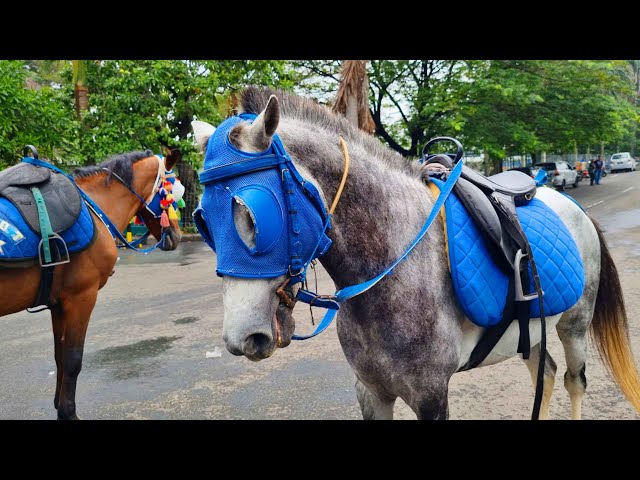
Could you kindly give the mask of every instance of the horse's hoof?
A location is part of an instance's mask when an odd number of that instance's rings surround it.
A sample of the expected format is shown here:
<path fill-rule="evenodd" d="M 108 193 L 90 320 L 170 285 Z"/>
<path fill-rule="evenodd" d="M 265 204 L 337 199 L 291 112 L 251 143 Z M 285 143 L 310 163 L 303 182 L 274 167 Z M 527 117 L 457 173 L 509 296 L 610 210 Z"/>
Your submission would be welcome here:
<path fill-rule="evenodd" d="M 80 420 L 76 413 L 71 416 L 67 417 L 66 417 L 58 415 L 57 419 L 60 420 Z"/>

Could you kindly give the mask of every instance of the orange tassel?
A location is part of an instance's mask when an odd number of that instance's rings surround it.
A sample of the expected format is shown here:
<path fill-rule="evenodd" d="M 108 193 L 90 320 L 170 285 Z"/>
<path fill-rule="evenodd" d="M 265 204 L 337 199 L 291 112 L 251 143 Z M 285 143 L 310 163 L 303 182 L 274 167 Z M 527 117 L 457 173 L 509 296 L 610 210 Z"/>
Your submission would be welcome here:
<path fill-rule="evenodd" d="M 168 228 L 170 225 L 168 216 L 166 211 L 163 211 L 160 218 L 160 223 L 161 227 L 166 228 Z"/>

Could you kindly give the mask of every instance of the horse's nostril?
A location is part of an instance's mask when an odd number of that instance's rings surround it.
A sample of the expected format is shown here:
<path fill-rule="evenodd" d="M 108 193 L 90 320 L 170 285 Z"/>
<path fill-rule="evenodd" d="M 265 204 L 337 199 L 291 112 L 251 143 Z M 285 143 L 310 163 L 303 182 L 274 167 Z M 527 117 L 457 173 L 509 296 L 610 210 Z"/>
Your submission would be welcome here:
<path fill-rule="evenodd" d="M 249 336 L 245 339 L 244 346 L 243 350 L 245 355 L 249 356 L 258 355 L 263 355 L 269 353 L 271 349 L 271 339 L 268 335 L 260 333 L 256 333 Z"/>

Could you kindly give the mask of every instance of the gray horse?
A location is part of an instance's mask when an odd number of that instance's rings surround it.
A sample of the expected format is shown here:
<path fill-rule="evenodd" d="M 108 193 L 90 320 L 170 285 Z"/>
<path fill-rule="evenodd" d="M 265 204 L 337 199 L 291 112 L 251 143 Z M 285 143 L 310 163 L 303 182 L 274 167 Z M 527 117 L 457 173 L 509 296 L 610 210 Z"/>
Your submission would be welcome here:
<path fill-rule="evenodd" d="M 259 114 L 253 123 L 241 122 L 230 131 L 229 140 L 236 148 L 248 152 L 264 152 L 277 132 L 299 172 L 317 187 L 326 205 L 333 199 L 343 172 L 343 154 L 338 140 L 341 135 L 348 143 L 351 159 L 350 175 L 328 233 L 334 244 L 320 261 L 339 289 L 375 277 L 402 254 L 421 227 L 435 203 L 421 177 L 420 163 L 408 161 L 315 102 L 286 92 L 250 87 L 241 93 L 238 111 Z M 337 332 L 346 357 L 356 375 L 357 396 L 365 419 L 392 419 L 395 400 L 400 396 L 421 419 L 448 419 L 448 386 L 450 378 L 466 361 L 485 330 L 469 321 L 457 304 L 447 263 L 442 222 L 439 217 L 424 239 L 395 271 L 366 293 L 345 302 L 338 315 Z M 631 403 L 640 411 L 640 383 L 629 341 L 627 320 L 617 272 L 599 226 L 568 198 L 550 188 L 540 188 L 536 196 L 558 214 L 575 239 L 583 260 L 586 284 L 581 298 L 570 310 L 547 318 L 547 326 L 555 326 L 565 351 L 567 367 L 563 382 L 571 398 L 572 418 L 580 420 L 582 400 L 586 387 L 585 364 L 589 329 L 604 362 Z M 267 279 L 247 279 L 223 276 L 224 323 L 222 336 L 229 351 L 256 361 L 269 357 L 277 348 L 288 345 L 295 326 L 291 311 L 274 292 L 286 277 Z M 515 320 L 481 366 L 491 365 L 517 355 L 519 324 Z M 557 364 L 547 352 L 544 375 L 544 392 L 540 418 L 548 418 L 549 406 Z M 239 235 L 247 245 L 255 244 L 255 230 L 248 210 L 234 208 L 234 218 Z M 540 319 L 530 320 L 531 356 L 525 362 L 534 380 L 540 357 Z M 215 128 L 203 122 L 192 122 L 196 141 L 204 149 Z"/>

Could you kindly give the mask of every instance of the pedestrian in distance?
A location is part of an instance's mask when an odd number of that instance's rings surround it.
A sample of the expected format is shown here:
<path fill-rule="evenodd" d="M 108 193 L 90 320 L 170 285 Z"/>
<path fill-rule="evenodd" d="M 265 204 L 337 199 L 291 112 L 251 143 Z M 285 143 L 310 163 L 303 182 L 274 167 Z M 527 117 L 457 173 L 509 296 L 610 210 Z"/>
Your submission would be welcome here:
<path fill-rule="evenodd" d="M 593 185 L 594 183 L 595 169 L 594 161 L 595 160 L 591 159 L 588 165 L 588 170 L 590 181 L 590 185 Z"/>
<path fill-rule="evenodd" d="M 594 162 L 594 170 L 595 178 L 594 180 L 596 185 L 599 185 L 604 165 L 604 163 L 599 155 Z"/>

